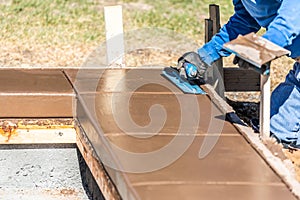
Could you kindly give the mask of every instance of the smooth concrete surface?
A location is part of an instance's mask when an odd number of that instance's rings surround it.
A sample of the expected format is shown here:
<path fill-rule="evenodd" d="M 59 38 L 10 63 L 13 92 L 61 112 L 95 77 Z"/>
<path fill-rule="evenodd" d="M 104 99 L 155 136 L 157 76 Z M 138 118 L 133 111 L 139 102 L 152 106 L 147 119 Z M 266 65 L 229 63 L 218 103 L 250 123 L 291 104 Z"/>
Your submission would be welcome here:
<path fill-rule="evenodd" d="M 128 69 L 64 70 L 14 70 L 5 69 L 0 71 L 0 77 L 4 84 L 0 85 L 0 117 L 72 117 L 74 94 L 71 82 L 78 93 L 76 114 L 81 127 L 94 149 L 97 156 L 108 164 L 103 166 L 123 199 L 254 199 L 296 199 L 281 180 L 229 122 L 224 121 L 225 115 L 206 95 L 197 96 L 183 94 L 179 89 L 162 77 L 160 69 Z M 56 199 L 87 199 L 82 187 L 79 170 L 78 158 L 74 149 L 11 149 L 0 149 L 0 199 Z M 116 147 L 132 155 L 143 155 L 160 151 L 170 144 L 175 144 L 169 148 L 170 154 L 159 154 L 148 159 L 134 159 L 118 152 L 112 147 Z M 121 169 L 142 169 L 167 160 L 171 161 L 162 167 L 141 173 L 126 172 L 114 169 L 112 165 Z M 199 155 L 201 147 L 211 150 L 208 155 L 200 160 Z M 173 160 L 173 152 L 181 152 L 181 156 Z M 184 150 L 180 143 L 190 142 Z"/>
<path fill-rule="evenodd" d="M 39 117 L 72 117 L 74 112 L 72 112 L 74 93 L 72 87 L 68 80 L 60 69 L 53 70 L 29 69 L 2 69 L 0 72 L 0 78 L 3 84 L 0 85 L 0 117 L 2 118 Z"/>
<path fill-rule="evenodd" d="M 88 69 L 74 70 L 70 69 L 65 71 L 67 76 L 80 92 L 81 93 L 88 93 L 101 92 L 105 93 L 116 92 L 126 92 L 147 93 L 159 93 L 181 94 L 182 92 L 176 87 L 172 83 L 168 82 L 162 77 L 160 69 L 156 70 L 138 69 L 119 69 L 121 70 Z"/>
<path fill-rule="evenodd" d="M 109 165 L 104 165 L 108 174 L 118 189 L 123 199 L 204 199 L 208 200 L 223 199 L 233 200 L 238 199 L 296 199 L 282 181 L 230 123 L 224 121 L 224 115 L 207 96 L 184 95 L 174 86 L 169 84 L 160 74 L 160 70 L 133 70 L 129 71 L 115 69 L 105 71 L 106 75 L 99 79 L 94 77 L 98 72 L 87 71 L 74 79 L 76 72 L 67 72 L 67 76 L 72 80 L 78 93 L 77 114 L 80 125 L 88 138 L 98 157 Z M 192 141 L 177 159 L 165 166 L 142 173 L 124 172 L 114 169 L 113 166 L 123 169 L 145 169 L 155 163 L 163 162 L 173 156 L 173 152 L 180 151 L 181 147 L 180 140 L 183 144 L 192 136 L 194 137 Z M 130 154 L 138 155 L 158 152 L 176 139 L 180 143 L 170 148 L 170 154 L 161 153 L 153 157 L 133 159 L 126 154 L 116 152 L 116 147 Z M 200 160 L 199 152 L 203 144 L 206 149 L 213 147 L 209 154 Z M 151 85 L 154 81 L 156 86 Z"/>
<path fill-rule="evenodd" d="M 96 117 L 104 133 L 104 134 L 115 133 L 121 133 L 125 131 L 135 134 L 149 134 L 158 133 L 172 135 L 176 135 L 180 131 L 184 133 L 190 130 L 189 124 L 192 124 L 196 130 L 195 134 L 199 135 L 224 133 L 222 134 L 239 134 L 233 126 L 228 122 L 224 121 L 225 115 L 205 96 L 193 96 L 181 94 L 162 94 L 140 93 L 131 94 L 129 93 L 96 93 L 95 95 L 89 94 L 82 94 L 81 96 L 88 109 L 95 111 Z M 197 109 L 200 115 L 198 118 L 196 112 L 193 112 L 193 109 Z M 190 118 L 182 120 L 182 116 L 187 116 Z M 196 104 L 192 106 L 186 105 L 191 103 Z M 152 108 L 152 112 L 148 113 Z M 158 107 L 151 107 L 155 105 Z M 148 126 L 148 128 L 141 128 Z M 196 117 L 190 117 L 194 115 Z M 159 132 L 155 132 L 159 129 Z"/>
<path fill-rule="evenodd" d="M 257 185 L 227 184 L 218 184 L 202 183 L 198 184 L 180 183 L 182 184 L 154 185 L 148 184 L 150 185 L 139 186 L 135 187 L 137 193 L 142 193 L 141 199 L 145 200 L 160 199 L 168 200 L 175 199 L 182 199 L 215 200 L 254 200 L 275 199 L 286 200 L 295 199 L 292 195 L 286 191 L 286 188 L 279 186 L 273 186 L 265 185 L 261 186 Z"/>
<path fill-rule="evenodd" d="M 32 200 L 34 199 L 39 200 L 49 200 L 60 199 L 64 200 L 73 199 L 89 199 L 83 187 L 82 182 L 76 148 L 57 148 L 53 149 L 1 149 L 0 152 L 0 200 Z"/>

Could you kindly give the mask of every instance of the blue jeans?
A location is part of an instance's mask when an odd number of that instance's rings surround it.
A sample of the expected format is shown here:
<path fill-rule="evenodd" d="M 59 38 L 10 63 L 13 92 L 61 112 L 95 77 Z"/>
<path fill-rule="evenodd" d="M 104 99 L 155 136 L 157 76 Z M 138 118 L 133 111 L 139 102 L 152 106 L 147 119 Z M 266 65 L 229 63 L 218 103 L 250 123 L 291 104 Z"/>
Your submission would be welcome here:
<path fill-rule="evenodd" d="M 294 65 L 293 70 L 290 71 L 286 78 L 285 82 L 281 83 L 273 92 L 271 98 L 271 125 L 270 123 L 271 132 L 279 139 L 285 142 L 295 142 L 298 146 L 300 143 L 300 63 L 296 62 Z"/>

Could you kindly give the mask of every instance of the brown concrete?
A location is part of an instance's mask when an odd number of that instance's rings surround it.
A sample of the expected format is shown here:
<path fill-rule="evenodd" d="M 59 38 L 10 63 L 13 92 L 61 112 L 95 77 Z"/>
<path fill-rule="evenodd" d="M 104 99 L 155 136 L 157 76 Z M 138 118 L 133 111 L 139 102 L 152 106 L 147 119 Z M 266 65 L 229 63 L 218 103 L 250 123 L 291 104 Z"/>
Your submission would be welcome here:
<path fill-rule="evenodd" d="M 129 106 L 130 116 L 138 126 L 146 126 L 152 121 L 148 114 L 149 110 L 154 103 L 163 106 L 166 112 L 166 120 L 164 125 L 159 132 L 160 134 L 174 135 L 178 132 L 181 120 L 181 112 L 188 112 L 190 111 L 180 109 L 180 105 L 177 98 L 181 100 L 189 101 L 189 95 L 177 94 L 179 95 L 163 94 L 149 94 L 145 93 L 141 94 L 119 93 L 97 93 L 96 96 L 89 94 L 81 95 L 86 102 L 89 109 L 93 109 L 93 100 L 95 100 L 96 117 L 99 119 L 98 121 L 102 129 L 105 134 L 114 133 L 122 133 L 122 131 L 113 117 L 123 118 L 120 116 L 128 117 L 124 108 L 125 106 Z M 198 108 L 201 115 L 198 124 L 195 119 L 190 119 L 190 121 L 195 121 L 194 124 L 197 128 L 197 135 L 214 134 L 219 133 L 221 130 L 223 134 L 238 134 L 234 127 L 228 122 L 224 121 L 224 115 L 217 108 L 214 104 L 212 104 L 206 96 L 199 96 L 196 98 L 198 101 Z M 130 126 L 130 120 L 124 119 L 122 122 L 130 133 L 137 133 L 140 129 Z M 145 129 L 142 134 L 152 134 L 154 129 L 159 128 L 160 124 L 152 126 L 152 129 Z M 190 127 L 185 124 L 182 124 L 183 132 L 189 131 Z M 154 119 L 162 117 L 159 112 L 153 114 Z M 130 99 L 128 105 L 124 105 L 127 99 Z M 113 105 L 112 100 L 113 98 L 115 110 L 111 109 Z M 211 117 L 213 112 L 216 116 Z"/>
<path fill-rule="evenodd" d="M 138 174 L 132 173 L 127 173 L 104 166 L 123 199 L 206 199 L 210 200 L 221 199 L 296 199 L 281 180 L 231 124 L 222 119 L 223 114 L 207 96 L 184 95 L 173 85 L 164 88 L 150 85 L 135 91 L 133 85 L 142 79 L 151 82 L 152 77 L 154 82 L 161 81 L 163 87 L 169 83 L 159 75 L 160 70 L 151 70 L 136 70 L 133 77 L 128 76 L 125 80 L 120 80 L 121 75 L 126 74 L 126 70 L 107 70 L 99 81 L 92 71 L 78 78 L 77 88 L 80 95 L 77 107 L 77 117 L 86 137 L 94 149 L 95 155 L 100 159 L 109 158 L 111 163 L 121 166 L 146 166 L 158 160 L 149 160 L 144 163 L 138 160 L 129 160 L 117 154 L 109 147 L 115 145 L 124 150 L 134 153 L 145 153 L 159 150 L 168 144 L 176 137 L 183 141 L 187 138 L 191 131 L 195 129 L 195 139 L 179 159 L 167 166 L 152 172 Z M 151 121 L 149 115 L 149 109 L 153 104 L 158 104 L 164 107 L 166 115 L 166 121 L 158 131 L 159 123 L 150 128 L 145 128 Z M 198 159 L 198 154 L 204 139 L 217 139 L 220 130 L 222 132 L 213 150 L 203 159 Z M 182 125 L 184 134 L 178 136 L 177 134 L 183 111 L 188 113 L 188 122 Z M 154 112 L 152 116 L 153 121 L 157 120 L 163 120 L 163 114 Z M 130 125 L 129 116 L 137 124 L 145 129 L 134 128 Z M 194 99 L 198 104 L 198 109 L 190 109 L 187 104 L 194 103 Z M 68 77 L 74 81 L 74 72 L 68 71 Z M 199 109 L 200 117 L 199 123 L 195 121 L 197 114 Z M 138 138 L 141 136 L 153 136 L 149 138 Z M 189 128 L 188 123 L 197 125 Z M 180 106 L 180 99 L 186 103 Z M 130 115 L 126 115 L 126 108 L 128 108 Z M 172 151 L 177 150 L 176 145 Z M 117 122 L 119 116 L 121 121 Z M 167 159 L 166 157 L 156 159 Z M 132 135 L 127 135 L 128 131 Z M 119 83 L 119 87 L 115 87 Z"/>
<path fill-rule="evenodd" d="M 185 183 L 187 184 L 151 185 L 143 186 L 139 186 L 135 187 L 138 194 L 142 194 L 140 198 L 144 200 L 161 199 L 167 200 L 180 199 L 190 199 L 207 200 L 205 199 L 214 200 L 245 200 L 268 199 L 294 199 L 294 197 L 289 194 L 284 187 L 279 186 L 259 185 L 241 185 L 217 184 L 213 185 L 208 183 L 198 184 L 191 184 Z"/>
<path fill-rule="evenodd" d="M 128 174 L 128 178 L 133 185 L 148 185 L 167 184 L 174 185 L 194 184 L 199 185 L 207 183 L 213 185 L 266 185 L 279 185 L 284 186 L 276 175 L 269 168 L 254 151 L 253 149 L 247 148 L 247 144 L 241 136 L 221 137 L 211 153 L 205 158 L 200 160 L 197 155 L 203 142 L 204 136 L 197 136 L 194 142 L 184 154 L 176 161 L 167 167 L 154 172 L 142 174 Z M 174 137 L 168 136 L 157 136 L 147 140 L 137 139 L 132 139 L 127 136 L 123 137 L 109 137 L 110 141 L 125 150 L 138 153 L 150 152 L 161 148 L 167 144 Z"/>
<path fill-rule="evenodd" d="M 74 93 L 71 85 L 66 78 L 61 70 L 42 70 L 38 69 L 34 70 L 18 69 L 7 69 L 3 70 L 0 70 L 0 79 L 2 83 L 0 86 L 0 118 L 19 117 L 72 117 L 72 101 Z"/>
<path fill-rule="evenodd" d="M 79 71 L 70 69 L 65 71 L 67 76 L 73 82 L 80 91 L 80 93 L 94 93 L 95 91 L 103 93 L 120 92 L 153 93 L 172 93 L 181 94 L 182 92 L 176 87 L 171 83 L 166 81 L 161 75 L 161 70 L 132 69 L 110 70 L 84 70 Z"/>
<path fill-rule="evenodd" d="M 70 70 L 63 72 L 59 70 L 7 70 L 0 70 L 0 77 L 3 82 L 0 86 L 0 117 L 71 117 L 74 93 L 68 78 L 79 92 L 76 114 L 81 127 L 81 138 L 77 138 L 80 149 L 85 158 L 93 163 L 90 167 L 98 185 L 102 182 L 102 188 L 109 197 L 128 199 L 255 199 L 295 199 L 280 179 L 229 122 L 224 121 L 224 114 L 218 106 L 207 96 L 197 96 L 184 94 L 176 87 L 164 79 L 160 74 L 161 70 L 136 69 L 132 70 L 88 70 L 84 71 Z M 96 161 L 109 157 L 110 162 L 117 166 L 142 167 L 157 161 L 149 160 L 143 163 L 138 160 L 130 161 L 110 149 L 109 145 L 115 145 L 126 151 L 134 153 L 146 153 L 160 150 L 176 138 L 184 142 L 193 133 L 196 138 L 179 159 L 167 166 L 152 172 L 138 174 L 134 173 L 125 173 L 105 165 L 100 175 L 97 166 L 103 166 Z M 198 155 L 204 139 L 218 139 L 216 145 L 207 157 L 199 160 Z M 108 177 L 104 173 L 105 170 L 112 182 L 107 178 L 107 185 L 96 178 L 98 177 Z M 187 118 L 182 120 L 183 113 L 187 113 Z M 107 189 L 108 185 L 117 187 L 112 189 Z M 178 131 L 181 127 L 182 133 L 178 136 Z M 178 146 L 174 146 L 172 151 L 176 151 Z M 130 117 L 137 127 L 131 124 Z M 153 108 L 153 104 L 160 107 Z M 167 159 L 166 157 L 158 158 L 157 159 Z M 197 122 L 198 113 L 200 117 Z"/>

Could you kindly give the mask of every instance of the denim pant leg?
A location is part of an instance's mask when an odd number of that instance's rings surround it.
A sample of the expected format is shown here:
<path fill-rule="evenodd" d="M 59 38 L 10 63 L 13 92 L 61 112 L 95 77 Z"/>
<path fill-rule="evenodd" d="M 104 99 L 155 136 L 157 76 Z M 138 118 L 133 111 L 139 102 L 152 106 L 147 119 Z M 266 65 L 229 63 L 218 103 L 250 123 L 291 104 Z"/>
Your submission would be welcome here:
<path fill-rule="evenodd" d="M 271 125 L 270 123 L 271 132 L 279 139 L 288 142 L 292 142 L 297 141 L 300 145 L 300 83 L 300 64 L 295 62 L 294 69 L 290 71 L 286 78 L 285 82 L 281 83 L 273 92 L 271 98 Z"/>

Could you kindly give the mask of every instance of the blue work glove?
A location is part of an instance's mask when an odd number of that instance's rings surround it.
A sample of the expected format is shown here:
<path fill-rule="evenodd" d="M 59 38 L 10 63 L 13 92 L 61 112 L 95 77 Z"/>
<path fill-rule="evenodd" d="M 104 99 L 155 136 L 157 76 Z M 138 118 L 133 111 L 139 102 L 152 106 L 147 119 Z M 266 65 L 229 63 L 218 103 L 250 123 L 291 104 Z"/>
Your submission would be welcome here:
<path fill-rule="evenodd" d="M 178 59 L 178 62 L 177 69 L 181 69 L 182 68 L 186 69 L 187 77 L 191 79 L 204 79 L 204 75 L 206 71 L 209 66 L 201 59 L 198 53 L 194 52 L 188 52 L 184 54 Z M 197 71 L 195 72 L 189 73 L 189 68 L 193 66 L 190 65 L 188 64 L 191 64 L 195 66 Z"/>

